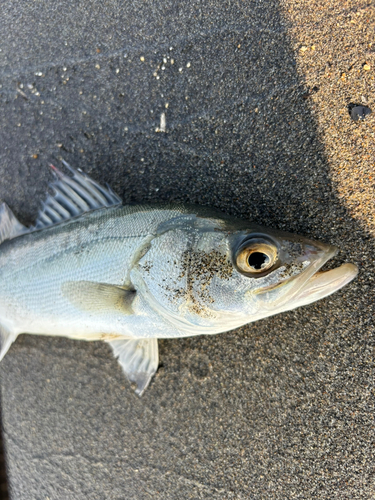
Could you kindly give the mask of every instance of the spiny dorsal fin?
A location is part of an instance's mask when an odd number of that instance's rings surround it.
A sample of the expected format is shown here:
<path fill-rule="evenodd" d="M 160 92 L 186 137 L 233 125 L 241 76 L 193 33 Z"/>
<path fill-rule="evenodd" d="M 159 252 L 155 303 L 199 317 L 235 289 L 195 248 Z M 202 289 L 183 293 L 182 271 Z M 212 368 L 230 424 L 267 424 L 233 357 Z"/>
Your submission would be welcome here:
<path fill-rule="evenodd" d="M 86 212 L 106 207 L 119 205 L 123 202 L 112 190 L 109 186 L 104 187 L 92 180 L 88 175 L 79 172 L 71 167 L 67 162 L 63 161 L 63 164 L 72 172 L 72 176 L 66 175 L 52 165 L 50 165 L 57 180 L 49 185 L 54 194 L 49 194 L 43 203 L 36 222 L 34 229 L 39 229 L 51 226 L 81 215 Z"/>
<path fill-rule="evenodd" d="M 0 206 L 0 244 L 4 241 L 14 238 L 29 231 L 27 228 L 20 223 L 6 203 L 2 203 Z"/>
<path fill-rule="evenodd" d="M 115 356 L 118 360 L 125 374 L 130 381 L 136 384 L 135 391 L 137 395 L 141 396 L 149 384 L 158 367 L 158 346 L 156 338 L 147 339 L 119 339 L 108 341 L 112 348 Z"/>

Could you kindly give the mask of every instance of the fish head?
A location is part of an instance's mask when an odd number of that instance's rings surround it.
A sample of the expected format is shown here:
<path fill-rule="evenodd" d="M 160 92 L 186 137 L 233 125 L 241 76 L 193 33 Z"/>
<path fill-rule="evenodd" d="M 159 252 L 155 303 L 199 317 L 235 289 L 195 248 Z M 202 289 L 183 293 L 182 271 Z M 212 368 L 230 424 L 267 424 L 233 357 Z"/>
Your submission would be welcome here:
<path fill-rule="evenodd" d="M 338 247 L 289 233 L 260 227 L 253 227 L 250 231 L 240 232 L 232 237 L 232 262 L 238 273 L 237 281 L 246 287 L 246 277 L 248 281 L 248 288 L 243 294 L 243 309 L 250 313 L 254 319 L 258 319 L 306 305 L 334 293 L 353 279 L 359 271 L 355 265 L 347 263 L 333 269 L 322 271 L 322 267 L 338 253 Z"/>
<path fill-rule="evenodd" d="M 139 263 L 139 270 L 155 305 L 166 315 L 186 330 L 188 334 L 215 333 L 229 330 L 253 321 L 307 304 L 331 294 L 353 279 L 358 272 L 354 264 L 344 264 L 337 268 L 322 272 L 321 267 L 338 252 L 336 247 L 293 234 L 273 230 L 231 219 L 195 218 L 190 221 L 184 220 L 184 224 L 175 224 L 155 237 L 150 247 Z"/>

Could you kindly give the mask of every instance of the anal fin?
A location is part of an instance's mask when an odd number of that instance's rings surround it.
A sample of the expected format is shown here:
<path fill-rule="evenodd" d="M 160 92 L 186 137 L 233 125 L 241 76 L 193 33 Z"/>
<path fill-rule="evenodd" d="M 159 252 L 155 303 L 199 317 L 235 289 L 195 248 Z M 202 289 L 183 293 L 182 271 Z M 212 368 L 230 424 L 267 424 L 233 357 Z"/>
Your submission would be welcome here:
<path fill-rule="evenodd" d="M 149 339 L 120 339 L 108 341 L 112 348 L 115 356 L 118 360 L 123 370 L 129 381 L 136 384 L 135 391 L 137 395 L 141 396 L 149 384 L 158 367 L 158 347 L 156 337 Z"/>
<path fill-rule="evenodd" d="M 4 326 L 5 325 L 0 325 L 0 361 L 1 361 L 9 349 L 12 343 L 16 340 L 18 334 L 9 328 Z"/>

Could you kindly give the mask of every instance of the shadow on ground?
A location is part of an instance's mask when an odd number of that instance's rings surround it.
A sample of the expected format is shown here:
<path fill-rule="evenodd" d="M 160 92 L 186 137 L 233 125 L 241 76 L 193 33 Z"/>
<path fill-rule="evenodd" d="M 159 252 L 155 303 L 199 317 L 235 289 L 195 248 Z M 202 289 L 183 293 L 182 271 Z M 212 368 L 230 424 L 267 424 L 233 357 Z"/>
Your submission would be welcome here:
<path fill-rule="evenodd" d="M 373 289 L 371 281 L 374 242 L 340 204 L 330 178 L 329 168 L 306 98 L 307 89 L 297 73 L 286 24 L 282 20 L 277 1 L 184 3 L 94 2 L 88 8 L 63 0 L 57 12 L 47 0 L 35 6 L 7 3 L 1 29 L 4 43 L 0 61 L 0 142 L 1 196 L 26 223 L 32 221 L 49 180 L 47 164 L 61 157 L 111 186 L 129 203 L 172 200 L 215 206 L 230 214 L 337 244 L 342 250 L 335 261 L 347 260 L 360 265 L 360 277 L 345 289 L 324 301 L 215 337 L 160 341 L 161 368 L 144 397 L 139 400 L 132 392 L 106 345 L 40 337 L 20 336 L 1 365 L 2 409 L 12 499 L 61 498 L 165 499 L 222 498 L 362 498 L 373 491 L 372 443 L 373 437 Z M 166 114 L 166 133 L 159 132 L 161 112 Z M 84 19 L 84 29 L 75 22 Z"/>

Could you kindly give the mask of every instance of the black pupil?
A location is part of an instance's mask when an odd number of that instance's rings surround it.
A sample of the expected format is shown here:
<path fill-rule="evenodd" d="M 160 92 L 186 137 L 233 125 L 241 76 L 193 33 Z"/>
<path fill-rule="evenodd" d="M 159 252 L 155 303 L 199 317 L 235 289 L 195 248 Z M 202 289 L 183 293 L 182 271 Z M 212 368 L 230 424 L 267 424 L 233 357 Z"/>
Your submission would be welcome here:
<path fill-rule="evenodd" d="M 249 266 L 256 270 L 260 270 L 262 269 L 262 265 L 268 261 L 268 256 L 265 254 L 261 252 L 252 252 L 248 258 L 248 262 Z"/>

